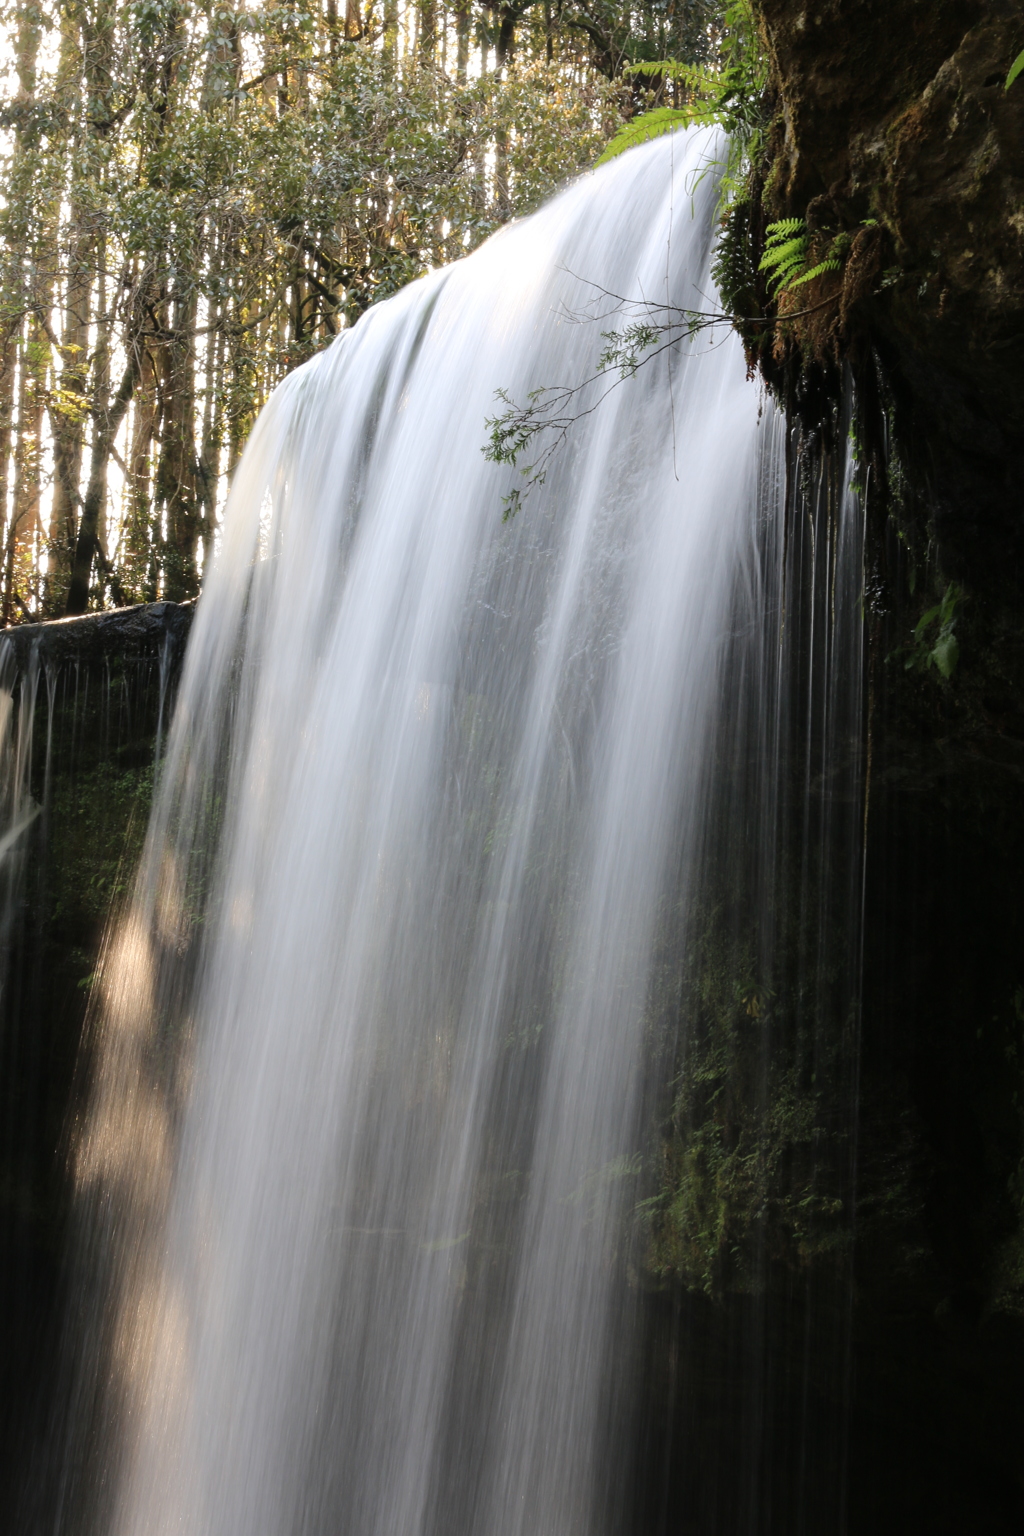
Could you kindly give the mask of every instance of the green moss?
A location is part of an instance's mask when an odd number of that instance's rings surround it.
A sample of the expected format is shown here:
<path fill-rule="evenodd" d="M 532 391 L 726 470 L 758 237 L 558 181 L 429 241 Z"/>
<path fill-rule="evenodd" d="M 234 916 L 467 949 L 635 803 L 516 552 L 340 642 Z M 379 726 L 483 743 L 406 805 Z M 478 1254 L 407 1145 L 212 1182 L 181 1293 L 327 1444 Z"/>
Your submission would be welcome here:
<path fill-rule="evenodd" d="M 772 976 L 758 974 L 756 923 L 736 924 L 735 914 L 721 906 L 707 915 L 684 963 L 681 1043 L 671 1105 L 659 1150 L 658 1187 L 640 1209 L 649 1227 L 648 1264 L 653 1275 L 711 1295 L 759 1290 L 773 1267 L 802 1268 L 845 1254 L 851 1239 L 850 1182 L 852 1105 L 849 1098 L 850 1019 L 829 1013 L 824 988 L 811 986 L 798 961 L 799 925 L 794 925 L 787 939 L 793 953 L 775 956 Z"/>
<path fill-rule="evenodd" d="M 114 902 L 126 894 L 144 841 L 153 787 L 153 764 L 125 767 L 107 760 L 74 777 L 58 780 L 53 790 L 50 812 L 50 886 L 52 893 L 51 916 L 56 923 L 76 922 L 102 925 Z"/>

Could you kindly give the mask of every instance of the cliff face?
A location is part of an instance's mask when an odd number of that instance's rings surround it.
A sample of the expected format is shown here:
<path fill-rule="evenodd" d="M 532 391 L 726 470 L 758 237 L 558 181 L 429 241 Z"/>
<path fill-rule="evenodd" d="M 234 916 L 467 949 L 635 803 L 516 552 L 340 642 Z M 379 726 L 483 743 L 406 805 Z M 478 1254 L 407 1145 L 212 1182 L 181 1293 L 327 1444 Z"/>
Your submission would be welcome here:
<path fill-rule="evenodd" d="M 162 603 L 0 631 L 0 704 L 7 709 L 7 730 L 20 742 L 24 788 L 34 812 L 0 872 L 0 1115 L 3 1125 L 0 1165 L 0 1415 L 0 1530 L 37 1530 L 36 1511 L 49 1492 L 38 1487 L 39 1452 L 56 1422 L 63 1308 L 71 1213 L 67 1155 L 70 1118 L 87 1089 L 86 1017 L 106 921 L 128 892 L 145 834 L 159 740 L 166 731 L 193 609 L 192 604 Z"/>
<path fill-rule="evenodd" d="M 772 138 L 767 200 L 777 213 L 805 217 L 813 236 L 847 232 L 854 240 L 842 277 L 825 279 L 819 292 L 842 289 L 833 340 L 862 374 L 876 354 L 884 368 L 906 461 L 928 504 L 946 572 L 994 592 L 1019 594 L 1024 545 L 1024 78 L 1005 90 L 1008 67 L 1024 45 L 1024 8 L 1015 0 L 825 0 L 811 7 L 800 0 L 757 0 L 771 57 L 778 116 Z"/>
<path fill-rule="evenodd" d="M 761 1080 L 738 965 L 726 956 L 700 998 L 687 1070 L 707 1102 L 677 1101 L 665 1149 L 665 1209 L 683 1214 L 656 1232 L 655 1262 L 669 1279 L 653 1302 L 648 1376 L 670 1407 L 651 1427 L 639 1482 L 661 1502 L 637 1527 L 668 1533 L 683 1519 L 702 1536 L 750 1529 L 1009 1536 L 1024 1527 L 1024 564 L 1024 76 L 1006 91 L 1007 70 L 1024 45 L 1024 5 L 997 0 L 753 0 L 770 53 L 774 118 L 763 159 L 725 234 L 741 252 L 732 313 L 774 317 L 744 327 L 749 356 L 790 407 L 805 457 L 793 457 L 791 531 L 807 522 L 806 486 L 843 473 L 848 382 L 857 401 L 858 478 L 865 493 L 863 856 L 855 1088 L 842 1076 L 843 1018 L 822 1003 L 828 987 L 795 989 L 817 1043 L 815 1076 L 786 1078 L 786 984 L 800 964 L 783 952 L 764 1013 L 774 1033 Z M 776 299 L 757 266 L 770 220 L 805 219 L 812 265 L 838 247 L 839 267 Z M 791 830 L 782 837 L 797 875 L 774 896 L 779 942 L 810 952 L 793 917 L 811 888 Z M 944 672 L 934 654 L 943 609 L 958 643 Z M 852 1201 L 833 1176 L 851 1139 L 856 1143 Z M 773 1177 L 728 1179 L 731 1158 Z M 843 878 L 843 860 L 821 866 L 824 891 Z M 808 586 L 803 568 L 788 584 L 795 610 Z M 741 1114 L 759 1081 L 768 1087 L 746 1125 Z"/>

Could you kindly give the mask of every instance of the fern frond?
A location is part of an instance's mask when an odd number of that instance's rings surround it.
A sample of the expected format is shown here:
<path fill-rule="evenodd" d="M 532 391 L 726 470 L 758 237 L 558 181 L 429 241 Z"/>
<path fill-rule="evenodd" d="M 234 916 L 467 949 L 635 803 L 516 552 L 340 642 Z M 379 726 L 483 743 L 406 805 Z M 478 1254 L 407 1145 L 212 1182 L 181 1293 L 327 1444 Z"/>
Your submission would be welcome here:
<path fill-rule="evenodd" d="M 611 139 L 594 164 L 601 165 L 630 149 L 694 121 L 694 114 L 685 110 L 660 107 L 639 115 L 623 126 Z"/>
<path fill-rule="evenodd" d="M 768 224 L 765 231 L 766 237 L 766 245 L 771 245 L 791 236 L 806 231 L 806 223 L 803 217 L 788 217 Z"/>
<path fill-rule="evenodd" d="M 769 283 L 771 290 L 776 294 L 793 285 L 807 264 L 809 238 L 805 220 L 801 217 L 790 217 L 770 223 L 766 228 L 766 238 L 764 250 L 759 265 L 759 271 L 770 273 Z"/>
<path fill-rule="evenodd" d="M 696 90 L 701 90 L 708 94 L 717 95 L 721 88 L 721 78 L 719 74 L 701 66 L 674 60 L 645 61 L 636 62 L 626 67 L 623 72 L 627 76 L 642 76 L 669 79 L 681 82 Z"/>
<path fill-rule="evenodd" d="M 796 264 L 801 264 L 805 261 L 807 253 L 807 236 L 796 236 L 783 244 L 765 250 L 760 263 L 760 270 L 784 269 Z"/>
<path fill-rule="evenodd" d="M 792 288 L 798 287 L 827 272 L 840 270 L 841 262 L 835 258 L 826 258 L 807 271 L 803 272 L 792 281 L 788 286 Z"/>

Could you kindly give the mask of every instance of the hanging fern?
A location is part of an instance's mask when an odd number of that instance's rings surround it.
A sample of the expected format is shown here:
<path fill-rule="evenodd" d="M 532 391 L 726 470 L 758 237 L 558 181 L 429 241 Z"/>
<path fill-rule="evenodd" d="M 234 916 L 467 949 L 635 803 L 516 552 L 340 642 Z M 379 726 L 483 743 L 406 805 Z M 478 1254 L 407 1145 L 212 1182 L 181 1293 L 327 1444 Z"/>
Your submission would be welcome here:
<path fill-rule="evenodd" d="M 659 107 L 639 115 L 623 125 L 609 142 L 595 164 L 601 165 L 634 147 L 694 121 L 688 110 Z"/>
<path fill-rule="evenodd" d="M 827 272 L 840 270 L 841 264 L 840 260 L 830 255 L 808 270 L 802 272 L 787 285 L 791 289 L 795 289 Z"/>
<path fill-rule="evenodd" d="M 794 217 L 777 221 L 766 226 L 765 248 L 758 270 L 770 273 L 769 286 L 775 296 L 794 290 L 828 272 L 840 271 L 851 246 L 851 235 L 844 231 L 832 238 L 824 258 L 809 267 L 809 235 L 804 218 Z M 863 227 L 875 225 L 877 220 L 863 220 Z"/>
<path fill-rule="evenodd" d="M 712 263 L 712 277 L 726 313 L 738 316 L 753 316 L 758 308 L 756 255 L 751 225 L 753 206 L 749 198 L 741 197 L 734 201 L 721 223 Z"/>
<path fill-rule="evenodd" d="M 690 99 L 680 108 L 660 106 L 637 116 L 616 133 L 596 163 L 600 165 L 638 144 L 685 126 L 721 126 L 728 135 L 720 183 L 720 198 L 723 209 L 742 195 L 748 168 L 757 157 L 768 119 L 766 96 L 768 63 L 750 0 L 731 0 L 726 4 L 719 66 L 703 66 L 673 59 L 637 61 L 625 69 L 626 76 L 672 81 L 684 87 Z"/>
<path fill-rule="evenodd" d="M 671 59 L 656 61 L 638 61 L 627 66 L 623 73 L 629 76 L 643 76 L 668 79 L 685 84 L 693 91 L 709 96 L 718 96 L 722 80 L 719 73 L 707 67 Z"/>
<path fill-rule="evenodd" d="M 809 238 L 805 219 L 798 217 L 792 217 L 773 222 L 767 225 L 764 251 L 758 269 L 769 274 L 769 288 L 776 295 L 790 287 L 807 266 L 808 246 Z"/>

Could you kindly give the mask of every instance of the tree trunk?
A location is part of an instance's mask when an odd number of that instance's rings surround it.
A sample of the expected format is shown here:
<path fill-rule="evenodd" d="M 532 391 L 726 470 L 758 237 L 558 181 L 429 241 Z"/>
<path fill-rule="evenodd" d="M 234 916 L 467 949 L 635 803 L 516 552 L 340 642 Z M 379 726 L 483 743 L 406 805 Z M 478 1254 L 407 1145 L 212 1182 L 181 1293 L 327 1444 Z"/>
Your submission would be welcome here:
<path fill-rule="evenodd" d="M 172 338 L 166 350 L 166 391 L 156 489 L 156 505 L 166 510 L 166 528 L 163 591 L 168 600 L 181 601 L 195 596 L 198 590 L 197 553 L 200 529 L 200 516 L 197 491 L 195 428 L 195 358 L 194 353 L 197 299 L 195 289 L 191 287 L 172 302 Z"/>
<path fill-rule="evenodd" d="M 398 5 L 398 0 L 384 0 L 383 41 L 384 57 L 393 68 L 397 67 L 398 57 L 399 16 Z"/>
<path fill-rule="evenodd" d="M 49 349 L 45 332 L 35 316 L 29 316 L 22 352 L 15 454 L 14 494 L 8 537 L 4 609 L 9 620 L 14 603 L 27 601 L 38 565 L 37 556 L 41 533 L 40 508 L 41 436 Z"/>
<path fill-rule="evenodd" d="M 143 601 L 154 601 L 157 596 L 157 561 L 155 532 L 152 525 L 153 488 L 152 457 L 158 425 L 159 399 L 155 366 L 152 352 L 147 348 L 143 353 L 134 395 L 130 454 L 128 460 L 128 515 L 122 537 L 124 552 L 122 559 L 126 581 Z"/>
<path fill-rule="evenodd" d="M 418 0 L 418 55 L 421 63 L 431 65 L 435 62 L 437 22 L 436 0 Z"/>
<path fill-rule="evenodd" d="M 456 12 L 457 50 L 456 75 L 459 83 L 464 83 L 467 78 L 471 36 L 471 0 L 458 0 Z"/>
<path fill-rule="evenodd" d="M 132 398 L 138 378 L 140 363 L 138 351 L 134 348 L 111 407 L 95 424 L 90 463 L 89 477 L 76 544 L 66 609 L 68 615 L 83 614 L 87 608 L 93 559 L 100 548 L 99 534 L 106 503 L 108 465 L 116 436 Z"/>

